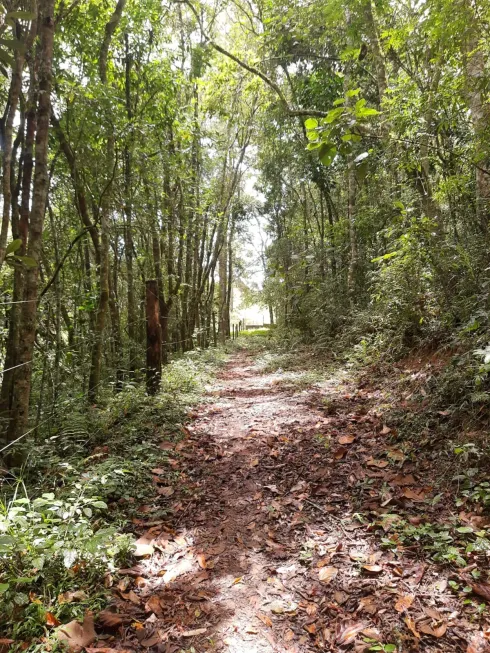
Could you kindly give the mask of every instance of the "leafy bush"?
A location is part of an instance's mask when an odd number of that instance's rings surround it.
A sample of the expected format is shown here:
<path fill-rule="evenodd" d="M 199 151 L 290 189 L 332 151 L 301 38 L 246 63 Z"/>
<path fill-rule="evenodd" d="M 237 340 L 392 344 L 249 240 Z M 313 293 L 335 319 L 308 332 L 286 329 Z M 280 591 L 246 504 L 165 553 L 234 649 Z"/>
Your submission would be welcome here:
<path fill-rule="evenodd" d="M 108 505 L 97 497 L 84 495 L 82 485 L 76 484 L 73 493 L 65 499 L 56 498 L 54 493 L 44 493 L 33 501 L 27 497 L 15 497 L 7 503 L 0 503 L 0 570 L 2 581 L 0 585 L 0 625 L 5 626 L 10 620 L 14 621 L 17 631 L 23 627 L 23 612 L 28 618 L 30 634 L 41 633 L 46 621 L 46 612 L 60 615 L 73 612 L 63 600 L 55 597 L 67 590 L 78 589 L 78 602 L 72 606 L 78 613 L 90 598 L 83 590 L 95 578 L 100 581 L 100 577 L 126 559 L 131 551 L 131 537 L 117 533 L 116 528 L 107 526 L 102 517 Z"/>

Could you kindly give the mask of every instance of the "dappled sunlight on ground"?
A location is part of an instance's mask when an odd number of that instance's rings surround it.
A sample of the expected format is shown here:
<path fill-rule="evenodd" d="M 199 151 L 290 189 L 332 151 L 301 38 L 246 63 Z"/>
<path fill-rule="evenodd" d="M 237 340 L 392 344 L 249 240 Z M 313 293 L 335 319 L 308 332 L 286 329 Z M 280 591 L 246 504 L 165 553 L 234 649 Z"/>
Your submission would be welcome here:
<path fill-rule="evenodd" d="M 416 524 L 427 518 L 438 520 L 438 507 L 425 500 L 434 492 L 421 475 L 429 471 L 425 460 L 418 464 L 403 446 L 393 443 L 392 432 L 378 411 L 384 397 L 377 389 L 349 386 L 340 377 L 305 388 L 283 380 L 280 372 L 262 373 L 246 353 L 239 353 L 224 370 L 210 393 L 211 401 L 196 411 L 186 440 L 178 445 L 181 482 L 171 491 L 172 511 L 167 519 L 152 522 L 150 514 L 140 521 L 139 564 L 122 572 L 112 607 L 101 616 L 109 643 L 125 650 L 149 649 L 169 653 L 180 651 L 226 651 L 230 653 L 300 653 L 308 651 L 374 650 L 397 643 L 403 651 L 465 651 L 468 638 L 478 630 L 479 617 L 462 617 L 461 606 L 448 588 L 448 573 L 426 561 L 417 546 L 405 545 L 393 528 L 403 516 L 407 524 Z M 121 617 L 114 627 L 109 613 Z"/>

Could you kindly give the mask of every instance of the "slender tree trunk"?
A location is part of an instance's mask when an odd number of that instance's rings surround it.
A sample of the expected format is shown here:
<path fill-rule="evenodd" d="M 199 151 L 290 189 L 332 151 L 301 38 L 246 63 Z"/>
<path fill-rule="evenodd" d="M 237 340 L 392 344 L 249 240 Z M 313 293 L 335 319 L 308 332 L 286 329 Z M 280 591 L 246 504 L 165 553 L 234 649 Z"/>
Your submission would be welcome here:
<path fill-rule="evenodd" d="M 132 160 L 130 143 L 126 143 L 124 150 L 124 179 L 125 209 L 124 248 L 126 265 L 127 287 L 127 306 L 129 349 L 129 368 L 130 376 L 134 376 L 136 362 L 137 322 L 136 302 L 134 284 L 133 253 L 134 247 L 133 243 L 132 202 Z M 129 36 L 125 33 L 125 85 L 126 109 L 128 121 L 132 121 L 131 90 L 131 72 L 132 62 L 129 47 Z"/>
<path fill-rule="evenodd" d="M 26 275 L 24 298 L 25 302 L 22 306 L 22 323 L 19 347 L 19 364 L 24 364 L 18 371 L 13 394 L 13 410 L 8 432 L 8 440 L 12 441 L 22 435 L 26 430 L 28 422 L 32 367 L 37 321 L 37 305 L 38 283 L 41 257 L 42 239 L 49 181 L 48 166 L 48 144 L 51 103 L 53 46 L 54 42 L 54 0 L 41 0 L 39 7 L 40 16 L 39 79 L 39 97 L 37 111 L 37 128 L 35 152 L 35 164 L 32 206 L 30 217 L 27 254 L 36 262 L 36 266 L 28 268 Z"/>
<path fill-rule="evenodd" d="M 160 329 L 160 310 L 158 292 L 158 281 L 155 279 L 146 281 L 146 321 L 147 339 L 146 343 L 147 347 L 146 364 L 146 386 L 148 395 L 153 395 L 157 393 L 159 389 L 161 377 L 161 341 L 162 341 Z"/>
<path fill-rule="evenodd" d="M 484 52 L 480 43 L 479 30 L 473 8 L 469 0 L 465 0 L 467 20 L 467 32 L 465 36 L 465 63 L 467 82 L 467 96 L 475 135 L 476 145 L 475 155 L 476 163 L 477 213 L 482 229 L 486 234 L 489 228 L 490 214 L 490 138 L 489 134 L 490 124 L 490 105 L 487 100 L 487 94 L 488 76 Z"/>

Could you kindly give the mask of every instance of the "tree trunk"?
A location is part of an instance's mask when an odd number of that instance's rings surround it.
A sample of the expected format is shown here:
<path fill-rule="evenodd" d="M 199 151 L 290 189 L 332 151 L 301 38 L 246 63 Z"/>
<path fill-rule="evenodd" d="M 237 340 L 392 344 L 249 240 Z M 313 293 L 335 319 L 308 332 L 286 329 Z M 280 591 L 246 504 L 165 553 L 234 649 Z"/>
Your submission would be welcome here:
<path fill-rule="evenodd" d="M 52 69 L 54 34 L 54 0 L 41 0 L 39 8 L 40 44 L 38 53 L 39 61 L 39 97 L 37 111 L 37 126 L 32 207 L 30 217 L 27 255 L 37 263 L 26 271 L 24 299 L 21 316 L 22 320 L 19 347 L 19 364 L 24 364 L 18 371 L 13 394 L 13 416 L 8 428 L 8 438 L 9 442 L 21 437 L 26 430 L 28 419 L 32 369 L 32 362 L 37 322 L 37 300 L 43 231 L 49 182 L 48 165 L 48 142 L 51 107 Z"/>
<path fill-rule="evenodd" d="M 146 281 L 146 329 L 147 333 L 146 372 L 146 385 L 148 395 L 155 395 L 159 390 L 161 377 L 161 345 L 160 316 L 160 310 L 158 292 L 158 281 L 154 279 Z"/>

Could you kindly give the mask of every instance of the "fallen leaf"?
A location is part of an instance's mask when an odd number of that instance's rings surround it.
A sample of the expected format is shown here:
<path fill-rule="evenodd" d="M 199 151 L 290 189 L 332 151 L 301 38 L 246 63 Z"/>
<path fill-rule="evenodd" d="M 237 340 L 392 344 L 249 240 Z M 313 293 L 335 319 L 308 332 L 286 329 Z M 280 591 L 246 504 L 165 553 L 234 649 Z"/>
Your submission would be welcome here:
<path fill-rule="evenodd" d="M 160 602 L 160 598 L 156 595 L 152 595 L 147 601 L 145 605 L 145 611 L 155 613 L 157 617 L 163 615 L 162 607 Z"/>
<path fill-rule="evenodd" d="M 326 567 L 322 567 L 319 571 L 319 579 L 322 583 L 327 584 L 331 582 L 336 576 L 338 572 L 338 570 L 336 567 L 328 566 Z"/>
<path fill-rule="evenodd" d="M 338 438 L 338 440 L 339 444 L 344 445 L 353 443 L 355 439 L 355 435 L 343 435 Z"/>
<path fill-rule="evenodd" d="M 404 620 L 408 628 L 416 638 L 420 638 L 420 633 L 417 631 L 416 626 L 414 621 L 410 616 L 406 616 Z"/>
<path fill-rule="evenodd" d="M 197 560 L 199 565 L 202 569 L 206 569 L 207 567 L 207 565 L 206 558 L 204 554 L 200 554 L 197 556 Z"/>
<path fill-rule="evenodd" d="M 253 460 L 252 461 L 250 465 L 250 467 L 254 467 L 258 466 L 259 462 L 259 459 L 257 458 Z"/>
<path fill-rule="evenodd" d="M 158 490 L 158 494 L 162 496 L 169 497 L 173 495 L 174 493 L 174 488 L 170 486 L 167 486 L 163 487 L 159 487 Z"/>
<path fill-rule="evenodd" d="M 93 615 L 88 612 L 86 614 L 82 624 L 75 620 L 72 621 L 65 625 L 59 627 L 56 632 L 56 636 L 67 644 L 69 650 L 73 653 L 78 653 L 91 644 L 96 638 L 94 627 Z"/>
<path fill-rule="evenodd" d="M 310 624 L 308 624 L 303 627 L 311 634 L 315 634 L 317 630 L 316 624 L 314 623 Z"/>
<path fill-rule="evenodd" d="M 447 629 L 447 624 L 443 623 L 438 626 L 432 626 L 430 623 L 427 622 L 423 623 L 418 623 L 418 630 L 423 633 L 438 638 L 442 637 L 446 633 Z"/>
<path fill-rule="evenodd" d="M 57 617 L 50 612 L 46 612 L 46 623 L 48 626 L 55 627 L 59 626 L 61 622 L 57 619 Z"/>
<path fill-rule="evenodd" d="M 402 493 L 401 497 L 402 496 L 415 502 L 424 502 L 426 497 L 426 493 L 422 490 L 416 490 L 408 488 L 405 488 Z"/>
<path fill-rule="evenodd" d="M 14 644 L 15 640 L 6 638 L 0 638 L 0 653 L 8 653 L 9 650 L 12 644 Z"/>
<path fill-rule="evenodd" d="M 471 588 L 473 592 L 481 596 L 486 600 L 490 602 L 490 584 L 486 583 L 476 583 L 470 580 L 469 577 L 462 575 L 464 579 Z"/>
<path fill-rule="evenodd" d="M 386 425 L 383 425 L 383 429 L 381 430 L 381 434 L 384 435 L 390 434 L 392 429 Z"/>
<path fill-rule="evenodd" d="M 209 556 L 213 556 L 222 554 L 226 549 L 227 545 L 223 542 L 213 547 L 206 549 L 206 554 Z"/>
<path fill-rule="evenodd" d="M 401 474 L 397 474 L 389 483 L 395 485 L 401 486 L 405 486 L 416 485 L 416 481 L 412 474 L 405 475 Z"/>
<path fill-rule="evenodd" d="M 150 648 L 154 646 L 155 646 L 161 642 L 161 638 L 158 632 L 155 632 L 155 633 L 140 642 L 143 647 Z"/>
<path fill-rule="evenodd" d="M 333 455 L 335 460 L 340 460 L 345 457 L 346 453 L 347 455 L 348 449 L 345 447 L 341 447 L 337 448 Z"/>
<path fill-rule="evenodd" d="M 379 468 L 384 468 L 388 466 L 388 461 L 382 460 L 377 460 L 372 457 L 369 457 L 365 462 L 366 465 Z"/>
<path fill-rule="evenodd" d="M 118 649 L 103 647 L 86 647 L 85 649 L 86 653 L 134 653 L 134 651 L 127 649 Z"/>
<path fill-rule="evenodd" d="M 258 618 L 267 626 L 271 628 L 272 628 L 272 621 L 267 615 L 258 612 L 257 615 Z"/>
<path fill-rule="evenodd" d="M 258 634 L 258 632 L 253 626 L 249 625 L 245 628 L 245 633 L 250 634 Z"/>
<path fill-rule="evenodd" d="M 153 543 L 153 539 L 145 535 L 139 538 L 139 539 L 135 541 L 134 546 L 135 546 L 134 555 L 136 557 L 143 557 L 148 555 L 152 555 L 154 551 Z"/>
<path fill-rule="evenodd" d="M 68 603 L 87 600 L 88 598 L 87 594 L 83 590 L 73 591 L 73 592 L 69 591 L 62 593 L 58 595 L 58 604 Z"/>
<path fill-rule="evenodd" d="M 287 642 L 288 642 L 292 641 L 295 637 L 295 632 L 290 629 L 289 629 L 285 632 L 284 636 L 284 640 Z"/>
<path fill-rule="evenodd" d="M 361 612 L 363 611 L 369 614 L 374 614 L 379 610 L 378 606 L 375 601 L 375 597 L 373 595 L 369 595 L 371 596 L 363 597 L 360 599 L 357 611 Z"/>
<path fill-rule="evenodd" d="M 104 610 L 98 614 L 98 622 L 104 626 L 110 628 L 114 628 L 119 626 L 123 624 L 125 620 L 123 615 L 109 611 L 110 610 Z"/>
<path fill-rule="evenodd" d="M 383 567 L 379 565 L 374 564 L 372 564 L 367 565 L 362 565 L 363 569 L 370 573 L 377 574 L 382 572 L 383 571 Z"/>
<path fill-rule="evenodd" d="M 182 634 L 183 637 L 192 637 L 196 636 L 201 635 L 207 632 L 207 628 L 200 628 L 194 630 L 184 631 Z"/>
<path fill-rule="evenodd" d="M 395 604 L 395 609 L 401 613 L 410 608 L 415 598 L 412 594 L 400 596 L 397 600 Z"/>
<path fill-rule="evenodd" d="M 354 641 L 357 635 L 366 627 L 366 623 L 358 622 L 347 621 L 337 625 L 336 634 L 336 643 L 340 645 L 345 645 L 350 643 Z"/>

